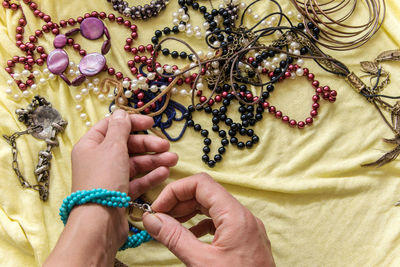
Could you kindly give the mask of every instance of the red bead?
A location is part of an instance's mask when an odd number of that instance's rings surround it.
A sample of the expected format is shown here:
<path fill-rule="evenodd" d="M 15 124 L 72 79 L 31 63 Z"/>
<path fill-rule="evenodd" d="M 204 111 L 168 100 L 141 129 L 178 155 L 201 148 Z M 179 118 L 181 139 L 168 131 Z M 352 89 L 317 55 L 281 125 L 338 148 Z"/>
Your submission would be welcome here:
<path fill-rule="evenodd" d="M 292 77 L 291 76 L 291 73 L 288 71 L 285 72 L 285 77 L 288 78 Z"/>
<path fill-rule="evenodd" d="M 86 55 L 86 51 L 82 49 L 82 50 L 79 51 L 79 53 L 81 56 L 85 56 Z"/>
<path fill-rule="evenodd" d="M 321 98 L 317 95 L 313 95 L 312 99 L 314 102 L 318 102 L 320 99 Z"/>
<path fill-rule="evenodd" d="M 329 92 L 324 92 L 323 95 L 323 99 L 328 100 L 330 96 Z"/>
<path fill-rule="evenodd" d="M 36 47 L 34 44 L 30 43 L 28 44 L 28 48 L 30 51 L 34 51 Z"/>
<path fill-rule="evenodd" d="M 252 62 L 254 62 L 254 58 L 253 57 L 249 57 L 248 60 L 248 61 L 251 65 Z"/>
<path fill-rule="evenodd" d="M 137 39 L 138 35 L 136 32 L 132 32 L 131 35 L 131 36 L 133 39 Z"/>
<path fill-rule="evenodd" d="M 8 2 L 7 1 L 3 1 L 2 4 L 4 8 L 9 8 L 10 6 Z"/>
<path fill-rule="evenodd" d="M 140 62 L 143 63 L 145 63 L 147 61 L 147 57 L 145 56 L 141 56 L 140 58 Z"/>
<path fill-rule="evenodd" d="M 30 8 L 34 10 L 37 9 L 37 4 L 33 2 L 31 2 L 29 6 L 30 6 Z"/>
<path fill-rule="evenodd" d="M 24 57 L 19 57 L 19 61 L 20 63 L 24 63 L 26 60 L 26 58 Z"/>
<path fill-rule="evenodd" d="M 112 75 L 115 74 L 115 69 L 113 68 L 108 68 L 108 74 Z"/>
<path fill-rule="evenodd" d="M 23 0 L 24 3 L 27 4 L 27 5 L 31 3 L 31 0 Z"/>
<path fill-rule="evenodd" d="M 305 122 L 301 121 L 300 120 L 297 124 L 298 128 L 302 129 L 303 128 L 305 127 Z"/>
<path fill-rule="evenodd" d="M 13 62 L 19 62 L 19 56 L 13 56 L 13 60 L 12 58 Z"/>
<path fill-rule="evenodd" d="M 253 102 L 256 102 L 260 99 L 258 98 L 260 97 L 256 96 L 254 97 L 253 98 Z"/>
<path fill-rule="evenodd" d="M 275 113 L 276 112 L 276 108 L 274 106 L 270 106 L 268 109 L 269 112 L 271 113 Z"/>
<path fill-rule="evenodd" d="M 223 93 L 221 94 L 223 98 L 226 98 L 228 94 L 228 92 L 224 91 L 225 92 L 221 92 Z"/>
<path fill-rule="evenodd" d="M 79 23 L 83 23 L 82 22 L 84 18 L 80 16 L 79 16 L 76 21 Z"/>
<path fill-rule="evenodd" d="M 25 51 L 27 49 L 26 45 L 22 44 L 18 47 L 22 50 Z"/>
<path fill-rule="evenodd" d="M 137 104 L 137 107 L 140 108 L 144 106 L 144 102 L 143 101 L 139 101 Z"/>
<path fill-rule="evenodd" d="M 16 33 L 20 34 L 24 33 L 24 28 L 20 26 L 19 26 L 17 27 L 16 28 Z"/>
<path fill-rule="evenodd" d="M 316 117 L 318 114 L 319 113 L 315 110 L 312 110 L 310 113 L 311 117 Z"/>
<path fill-rule="evenodd" d="M 130 45 L 125 45 L 124 48 L 125 51 L 130 52 L 131 50 Z"/>
<path fill-rule="evenodd" d="M 313 123 L 313 119 L 310 117 L 308 117 L 308 119 L 307 117 L 305 121 L 307 125 L 311 125 Z"/>
<path fill-rule="evenodd" d="M 40 10 L 34 10 L 33 14 L 35 15 L 33 16 L 37 16 L 35 17 L 39 16 Z"/>
<path fill-rule="evenodd" d="M 262 74 L 267 74 L 268 72 L 269 71 L 265 68 L 262 68 Z"/>
<path fill-rule="evenodd" d="M 13 72 L 12 69 L 13 68 L 7 67 L 5 69 L 7 73 L 12 73 Z"/>
<path fill-rule="evenodd" d="M 43 32 L 47 32 L 45 33 L 49 32 L 49 29 L 47 25 L 43 25 L 42 28 Z"/>
<path fill-rule="evenodd" d="M 18 85 L 21 90 L 25 90 L 26 88 L 26 84 L 25 83 L 21 83 Z"/>
<path fill-rule="evenodd" d="M 192 81 L 191 77 L 186 77 L 184 81 L 186 84 L 190 84 Z"/>
<path fill-rule="evenodd" d="M 312 106 L 313 109 L 316 110 L 321 106 L 317 103 L 313 103 Z"/>
<path fill-rule="evenodd" d="M 33 35 L 29 36 L 29 38 L 30 42 L 35 43 L 37 40 L 38 39 L 34 36 Z"/>
<path fill-rule="evenodd" d="M 147 71 L 149 72 L 153 72 L 154 70 L 149 64 L 147 67 Z"/>
<path fill-rule="evenodd" d="M 310 73 L 307 75 L 307 79 L 313 81 L 315 77 L 314 78 L 314 74 Z"/>
<path fill-rule="evenodd" d="M 198 90 L 197 92 L 196 90 L 196 96 L 201 96 L 202 94 L 202 90 Z"/>
<path fill-rule="evenodd" d="M 133 60 L 129 60 L 128 63 L 128 67 L 130 67 L 130 68 L 135 66 L 135 62 Z"/>
<path fill-rule="evenodd" d="M 323 89 L 324 92 L 329 92 L 330 91 L 330 87 L 328 86 L 324 86 Z"/>
<path fill-rule="evenodd" d="M 270 71 L 268 75 L 270 79 L 271 78 L 274 76 L 274 72 L 272 70 L 271 73 Z"/>
<path fill-rule="evenodd" d="M 27 62 L 30 66 L 34 65 L 35 61 L 33 58 L 29 58 L 27 61 Z"/>
<path fill-rule="evenodd" d="M 133 43 L 133 39 L 131 38 L 127 38 L 126 40 L 126 44 L 131 45 Z"/>
<path fill-rule="evenodd" d="M 319 86 L 319 81 L 315 80 L 312 82 L 312 86 L 315 88 L 318 88 Z"/>
<path fill-rule="evenodd" d="M 96 17 L 97 19 L 98 15 L 98 12 L 96 11 L 92 11 L 91 13 L 91 17 Z"/>
<path fill-rule="evenodd" d="M 141 93 L 138 93 L 137 98 L 140 100 L 142 100 L 144 97 L 145 96 L 143 92 L 139 92 Z"/>
<path fill-rule="evenodd" d="M 289 121 L 289 125 L 292 127 L 295 127 L 297 124 L 296 120 L 293 120 L 293 119 Z"/>
<path fill-rule="evenodd" d="M 214 104 L 214 100 L 212 99 L 211 98 L 208 102 L 208 105 L 211 106 Z"/>
<path fill-rule="evenodd" d="M 108 19 L 111 21 L 115 20 L 115 15 L 111 13 L 111 14 L 108 15 Z"/>
<path fill-rule="evenodd" d="M 283 122 L 288 123 L 289 121 L 289 117 L 287 116 L 283 116 L 282 119 Z"/>
<path fill-rule="evenodd" d="M 40 57 L 44 60 L 47 59 L 47 54 L 43 53 L 43 55 L 42 53 Z"/>
<path fill-rule="evenodd" d="M 31 86 L 34 82 L 34 81 L 30 79 L 29 78 L 26 82 L 27 85 Z"/>
<path fill-rule="evenodd" d="M 46 14 L 43 18 L 44 21 L 47 22 L 51 21 L 51 17 L 47 15 Z"/>
<path fill-rule="evenodd" d="M 217 102 L 221 102 L 222 100 L 221 96 L 220 95 L 216 95 L 218 96 L 215 96 L 215 101 Z"/>
<path fill-rule="evenodd" d="M 16 34 L 16 40 L 22 41 L 23 39 L 23 35 L 21 34 Z"/>
<path fill-rule="evenodd" d="M 130 69 L 132 74 L 134 74 L 134 75 L 138 73 L 138 69 L 135 67 L 133 67 Z"/>
<path fill-rule="evenodd" d="M 38 17 L 42 19 L 44 19 L 42 18 L 46 15 L 42 12 L 39 12 Z"/>
<path fill-rule="evenodd" d="M 182 78 L 178 79 L 177 83 L 179 86 L 183 84 L 183 82 L 184 82 Z"/>
<path fill-rule="evenodd" d="M 333 91 L 330 91 L 330 96 L 335 97 L 337 96 L 337 92 L 335 90 L 331 90 Z"/>
<path fill-rule="evenodd" d="M 13 3 L 12 5 L 11 3 L 11 9 L 15 11 L 18 9 L 18 5 Z"/>
<path fill-rule="evenodd" d="M 60 34 L 59 33 L 59 29 L 55 28 L 53 30 L 52 28 L 52 33 L 56 35 Z"/>
<path fill-rule="evenodd" d="M 85 19 L 90 17 L 90 14 L 89 13 L 85 13 L 84 16 Z"/>
<path fill-rule="evenodd" d="M 123 78 L 123 74 L 121 72 L 117 72 L 115 75 L 115 77 L 119 80 L 121 80 Z"/>
<path fill-rule="evenodd" d="M 329 97 L 329 102 L 334 103 L 336 100 L 337 99 L 333 97 Z"/>
<path fill-rule="evenodd" d="M 303 75 L 307 76 L 309 73 L 309 69 L 308 68 L 304 68 L 303 70 L 304 74 Z"/>
<path fill-rule="evenodd" d="M 101 19 L 105 19 L 107 16 L 105 12 L 101 12 L 100 11 L 99 16 Z"/>
<path fill-rule="evenodd" d="M 201 96 L 200 98 L 200 102 L 203 103 L 208 99 L 204 96 Z"/>
<path fill-rule="evenodd" d="M 145 114 L 149 114 L 151 111 L 149 107 L 144 110 Z"/>
<path fill-rule="evenodd" d="M 288 67 L 288 69 L 290 72 L 294 71 L 295 68 L 294 67 L 291 63 Z"/>
<path fill-rule="evenodd" d="M 124 26 L 128 27 L 128 29 L 131 25 L 131 22 L 129 20 L 125 20 L 124 22 Z"/>
<path fill-rule="evenodd" d="M 153 49 L 153 45 L 149 44 L 146 46 L 146 50 L 149 52 L 152 52 L 154 48 Z"/>
<path fill-rule="evenodd" d="M 7 63 L 8 66 L 11 67 L 15 66 L 15 64 L 12 60 L 8 60 Z"/>
<path fill-rule="evenodd" d="M 21 41 L 17 41 L 16 43 L 16 47 L 17 45 L 18 47 L 24 43 Z"/>
<path fill-rule="evenodd" d="M 142 45 L 141 44 L 138 48 L 139 52 L 143 53 L 144 51 L 145 53 L 145 47 Z"/>
<path fill-rule="evenodd" d="M 275 116 L 277 118 L 281 118 L 283 114 L 282 113 L 281 111 L 276 111 Z"/>
<path fill-rule="evenodd" d="M 68 45 L 73 45 L 74 43 L 74 39 L 70 38 L 68 38 L 67 41 Z"/>
<path fill-rule="evenodd" d="M 251 100 L 253 97 L 254 96 L 250 93 L 248 94 L 246 94 L 246 98 L 247 100 Z"/>
<path fill-rule="evenodd" d="M 262 105 L 263 108 L 265 109 L 269 107 L 269 102 L 263 102 Z"/>
<path fill-rule="evenodd" d="M 116 20 L 118 24 L 122 24 L 124 21 L 125 20 L 121 17 L 117 17 L 117 19 Z"/>
<path fill-rule="evenodd" d="M 323 93 L 323 89 L 320 87 L 319 86 L 316 90 L 317 95 L 318 94 L 322 94 Z"/>
<path fill-rule="evenodd" d="M 65 20 L 61 20 L 60 22 L 60 26 L 64 28 L 67 26 L 67 22 Z"/>
<path fill-rule="evenodd" d="M 41 30 L 37 30 L 36 29 L 35 34 L 37 37 L 41 37 L 42 35 L 42 31 Z"/>
<path fill-rule="evenodd" d="M 69 18 L 68 20 L 68 24 L 72 26 L 76 24 L 76 22 L 73 18 Z"/>
<path fill-rule="evenodd" d="M 21 26 L 25 26 L 26 24 L 26 23 L 25 19 L 22 18 L 18 20 L 18 24 Z"/>
<path fill-rule="evenodd" d="M 51 30 L 54 26 L 54 25 L 51 21 L 49 22 L 47 22 L 46 24 Z"/>
<path fill-rule="evenodd" d="M 137 26 L 135 25 L 131 25 L 130 28 L 132 32 L 136 32 L 137 30 Z"/>
<path fill-rule="evenodd" d="M 80 45 L 75 43 L 73 46 L 74 49 L 76 50 L 80 50 Z"/>

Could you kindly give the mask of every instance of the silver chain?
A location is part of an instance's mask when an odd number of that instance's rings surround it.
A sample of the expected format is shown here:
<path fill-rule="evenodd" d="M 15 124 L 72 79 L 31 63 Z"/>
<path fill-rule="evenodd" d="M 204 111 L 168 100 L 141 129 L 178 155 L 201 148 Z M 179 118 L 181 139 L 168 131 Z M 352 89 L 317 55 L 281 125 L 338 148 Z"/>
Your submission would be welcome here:
<path fill-rule="evenodd" d="M 129 204 L 130 208 L 133 207 L 137 208 L 143 211 L 144 212 L 154 213 L 154 212 L 151 207 L 150 204 L 146 203 L 143 203 L 143 204 L 132 201 L 130 201 Z"/>

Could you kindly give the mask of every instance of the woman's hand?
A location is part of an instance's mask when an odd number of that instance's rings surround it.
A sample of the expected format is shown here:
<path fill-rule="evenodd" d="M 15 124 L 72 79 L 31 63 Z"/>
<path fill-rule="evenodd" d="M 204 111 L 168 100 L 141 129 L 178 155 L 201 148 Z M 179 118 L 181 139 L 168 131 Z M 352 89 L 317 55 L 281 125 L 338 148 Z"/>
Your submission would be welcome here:
<path fill-rule="evenodd" d="M 193 176 L 176 181 L 168 185 L 161 193 L 152 205 L 152 209 L 157 213 L 153 214 L 145 213 L 143 220 L 144 226 L 153 237 L 165 245 L 180 259 L 188 266 L 275 266 L 271 251 L 271 245 L 266 233 L 263 223 L 207 174 L 198 174 Z M 209 217 L 189 229 L 184 228 L 181 224 L 197 214 L 203 214 Z M 214 238 L 211 244 L 200 242 L 197 238 L 206 234 L 213 234 Z"/>

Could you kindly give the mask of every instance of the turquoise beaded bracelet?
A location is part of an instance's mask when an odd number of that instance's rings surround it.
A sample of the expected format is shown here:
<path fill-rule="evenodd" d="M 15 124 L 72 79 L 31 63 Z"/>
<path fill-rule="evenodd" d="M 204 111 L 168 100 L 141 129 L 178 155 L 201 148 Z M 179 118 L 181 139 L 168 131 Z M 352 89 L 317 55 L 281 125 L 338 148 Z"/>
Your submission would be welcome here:
<path fill-rule="evenodd" d="M 70 213 L 74 206 L 89 203 L 95 203 L 103 205 L 109 207 L 117 207 L 121 208 L 125 207 L 129 207 L 131 199 L 126 193 L 115 191 L 111 191 L 104 189 L 93 189 L 91 190 L 85 190 L 77 191 L 73 193 L 69 196 L 64 199 L 62 204 L 60 208 L 60 212 L 59 214 L 64 224 L 66 224 Z M 124 250 L 128 248 L 132 248 L 137 247 L 143 243 L 150 241 L 152 238 L 144 229 L 136 234 L 128 237 L 126 243 L 118 250 Z"/>

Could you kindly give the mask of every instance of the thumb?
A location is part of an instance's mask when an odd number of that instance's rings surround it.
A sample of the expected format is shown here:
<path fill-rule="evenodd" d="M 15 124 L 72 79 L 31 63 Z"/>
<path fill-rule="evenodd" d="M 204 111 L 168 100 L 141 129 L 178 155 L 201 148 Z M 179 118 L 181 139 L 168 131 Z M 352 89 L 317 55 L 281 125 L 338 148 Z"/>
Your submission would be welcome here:
<path fill-rule="evenodd" d="M 206 250 L 209 245 L 198 240 L 189 230 L 184 227 L 176 220 L 168 215 L 161 213 L 151 214 L 146 212 L 143 216 L 143 222 L 144 226 L 150 235 L 158 241 L 162 243 L 184 263 L 188 265 L 201 255 L 207 255 Z"/>
<path fill-rule="evenodd" d="M 109 142 L 122 142 L 126 143 L 129 137 L 131 130 L 131 123 L 130 119 L 128 115 L 124 110 L 119 109 L 115 111 L 114 111 L 113 115 L 110 118 L 106 135 L 105 140 Z"/>

